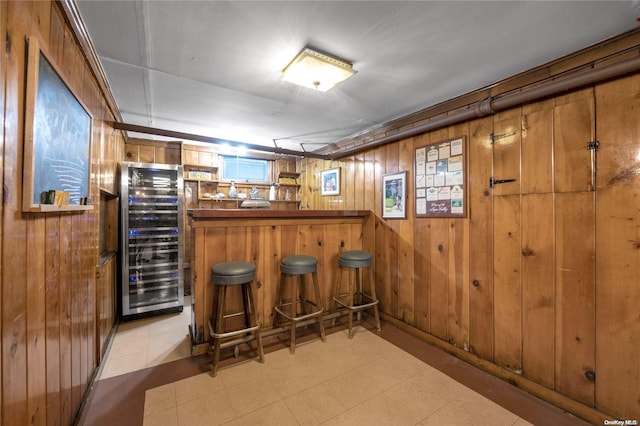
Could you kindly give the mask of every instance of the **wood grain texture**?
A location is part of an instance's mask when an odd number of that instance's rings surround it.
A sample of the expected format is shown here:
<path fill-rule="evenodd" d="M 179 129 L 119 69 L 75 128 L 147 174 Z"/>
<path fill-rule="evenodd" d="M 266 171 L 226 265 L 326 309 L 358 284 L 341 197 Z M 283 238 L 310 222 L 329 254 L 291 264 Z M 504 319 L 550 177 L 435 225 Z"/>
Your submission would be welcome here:
<path fill-rule="evenodd" d="M 594 194 L 589 192 L 556 194 L 556 287 L 555 376 L 556 390 L 589 406 L 593 406 L 594 384 L 584 375 L 589 371 L 595 371 L 595 291 L 595 237 Z"/>
<path fill-rule="evenodd" d="M 554 218 L 554 198 L 552 192 L 543 194 L 524 194 L 522 199 L 522 301 L 523 375 L 549 388 L 554 388 L 555 310 L 555 262 L 554 243 L 555 239 Z"/>
<path fill-rule="evenodd" d="M 114 193 L 116 168 L 123 152 L 123 136 L 115 133 L 103 122 L 113 121 L 94 79 L 58 4 L 54 2 L 37 2 L 3 2 L 0 6 L 0 22 L 3 58 L 0 68 L 3 127 L 2 140 L 3 164 L 2 246 L 11 248 L 0 253 L 2 261 L 2 338 L 3 344 L 1 384 L 2 405 L 0 412 L 3 424 L 72 424 L 97 365 L 101 345 L 100 318 L 104 318 L 112 326 L 115 320 L 113 308 L 108 312 L 103 312 L 102 292 L 98 291 L 95 275 L 98 256 L 100 219 L 98 208 L 91 212 L 21 214 L 17 207 L 22 195 L 23 138 L 25 102 L 26 38 L 32 35 L 59 67 L 63 78 L 93 116 L 90 195 L 99 208 L 99 188 L 101 184 Z M 114 290 L 115 278 L 112 274 L 107 287 Z"/>
<path fill-rule="evenodd" d="M 595 389 L 597 408 L 605 412 L 614 413 L 621 418 L 638 418 L 640 414 L 640 364 L 638 356 L 640 345 L 640 231 L 640 123 L 638 112 L 640 108 L 640 76 L 634 76 L 608 83 L 596 88 L 597 124 L 597 137 L 601 142 L 602 149 L 598 153 L 597 175 L 598 183 L 596 207 L 596 304 L 596 356 L 595 363 L 597 370 Z"/>
<path fill-rule="evenodd" d="M 208 320 L 212 314 L 214 305 L 213 284 L 210 280 L 210 269 L 218 263 L 230 261 L 244 261 L 256 264 L 256 278 L 254 284 L 259 318 L 266 329 L 273 325 L 272 309 L 275 303 L 276 291 L 280 283 L 280 261 L 283 257 L 296 254 L 310 255 L 318 258 L 318 275 L 323 306 L 329 310 L 331 306 L 334 280 L 339 270 L 337 256 L 340 251 L 358 249 L 371 249 L 365 239 L 365 235 L 373 232 L 366 223 L 368 217 L 358 217 L 347 220 L 339 216 L 328 216 L 324 219 L 308 218 L 291 219 L 277 224 L 270 217 L 256 218 L 240 218 L 223 221 L 215 219 L 194 221 L 192 242 L 195 255 L 192 269 L 198 274 L 194 279 L 192 329 L 201 331 L 192 343 L 196 346 L 209 340 Z M 241 309 L 241 298 L 230 293 L 226 303 L 229 310 Z M 366 239 L 371 240 L 370 234 Z"/>
<path fill-rule="evenodd" d="M 493 361 L 494 345 L 494 324 L 493 275 L 493 206 L 489 183 L 489 178 L 492 174 L 492 146 L 490 136 L 492 129 L 492 117 L 470 122 L 468 153 L 468 162 L 469 244 L 469 278 L 471 287 L 469 297 L 469 350 L 482 358 Z"/>
<path fill-rule="evenodd" d="M 522 289 L 521 238 L 521 215 L 520 194 L 498 196 L 494 196 L 494 222 L 493 226 L 494 234 L 494 299 L 495 363 L 513 371 L 519 371 L 522 367 Z"/>
<path fill-rule="evenodd" d="M 554 117 L 554 166 L 555 188 L 556 192 L 590 191 L 594 189 L 592 173 L 591 151 L 587 149 L 587 143 L 595 140 L 595 123 L 593 89 L 585 89 L 578 92 L 563 96 L 555 99 Z"/>

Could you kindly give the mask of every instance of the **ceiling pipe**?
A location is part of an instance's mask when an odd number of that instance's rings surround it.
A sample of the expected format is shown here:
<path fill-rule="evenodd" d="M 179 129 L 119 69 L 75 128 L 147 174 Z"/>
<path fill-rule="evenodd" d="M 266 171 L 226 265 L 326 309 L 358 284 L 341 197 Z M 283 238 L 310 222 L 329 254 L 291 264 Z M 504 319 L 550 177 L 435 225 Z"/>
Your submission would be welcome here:
<path fill-rule="evenodd" d="M 266 146 L 226 140 L 212 137 L 188 133 L 155 128 L 119 122 L 112 122 L 114 129 L 154 135 L 178 139 L 210 143 L 215 144 L 224 144 L 235 147 L 242 147 L 250 150 L 263 151 L 276 154 L 299 157 L 306 157 L 320 159 L 328 159 L 328 154 L 321 154 L 305 151 L 298 151 L 275 147 Z"/>
<path fill-rule="evenodd" d="M 544 83 L 534 88 L 488 98 L 471 105 L 467 109 L 456 112 L 450 115 L 435 119 L 420 125 L 391 134 L 336 153 L 329 154 L 329 159 L 334 160 L 344 158 L 360 152 L 430 131 L 461 123 L 473 119 L 485 117 L 504 110 L 539 100 L 568 91 L 609 80 L 628 74 L 640 71 L 640 55 L 636 57 L 618 62 L 614 64 L 592 69 L 583 73 Z"/>

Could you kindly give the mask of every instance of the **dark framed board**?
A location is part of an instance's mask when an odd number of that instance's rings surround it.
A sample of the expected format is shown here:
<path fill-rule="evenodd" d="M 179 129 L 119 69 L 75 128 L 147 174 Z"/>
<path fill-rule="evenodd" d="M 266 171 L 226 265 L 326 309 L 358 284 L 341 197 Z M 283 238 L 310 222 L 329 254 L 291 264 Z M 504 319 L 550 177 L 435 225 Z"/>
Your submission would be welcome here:
<path fill-rule="evenodd" d="M 23 175 L 23 211 L 59 211 L 90 210 L 94 207 L 85 203 L 90 197 L 90 179 L 91 115 L 65 82 L 56 68 L 41 49 L 37 37 L 28 37 L 27 80 L 25 107 L 24 154 Z M 65 195 L 54 199 L 46 196 L 52 193 Z"/>
<path fill-rule="evenodd" d="M 466 201 L 466 169 L 465 165 L 466 145 L 465 136 L 460 136 L 424 146 L 415 148 L 414 162 L 415 182 L 415 217 L 466 217 L 467 212 Z"/>

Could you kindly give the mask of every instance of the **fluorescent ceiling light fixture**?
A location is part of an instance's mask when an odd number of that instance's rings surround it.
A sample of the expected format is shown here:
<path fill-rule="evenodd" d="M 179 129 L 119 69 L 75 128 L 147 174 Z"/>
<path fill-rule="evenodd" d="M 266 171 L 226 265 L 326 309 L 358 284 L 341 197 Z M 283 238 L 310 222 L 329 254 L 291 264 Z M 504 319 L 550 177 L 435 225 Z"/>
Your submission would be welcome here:
<path fill-rule="evenodd" d="M 351 64 L 344 61 L 313 50 L 305 47 L 282 71 L 282 78 L 286 81 L 320 91 L 326 92 L 354 74 Z"/>

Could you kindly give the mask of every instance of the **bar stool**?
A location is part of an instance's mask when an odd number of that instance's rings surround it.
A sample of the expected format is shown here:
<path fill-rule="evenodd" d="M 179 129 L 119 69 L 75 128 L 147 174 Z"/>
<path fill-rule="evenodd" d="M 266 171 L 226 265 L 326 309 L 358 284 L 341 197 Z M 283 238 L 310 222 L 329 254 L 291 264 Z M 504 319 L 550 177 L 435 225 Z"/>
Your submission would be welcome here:
<path fill-rule="evenodd" d="M 352 250 L 341 253 L 338 260 L 341 270 L 338 275 L 338 279 L 333 300 L 333 313 L 337 310 L 338 305 L 349 310 L 349 338 L 353 338 L 353 314 L 357 311 L 357 319 L 360 321 L 361 311 L 368 309 L 373 308 L 377 330 L 381 331 L 378 308 L 378 300 L 376 296 L 374 283 L 371 281 L 370 270 L 372 262 L 372 257 L 371 253 L 361 250 Z M 347 292 L 342 293 L 342 275 L 350 269 L 353 269 L 355 273 L 355 290 L 353 281 L 349 279 Z M 369 294 L 365 293 L 362 277 L 363 269 L 366 269 L 367 280 L 369 284 L 370 290 Z M 333 322 L 335 325 L 335 317 Z"/>
<path fill-rule="evenodd" d="M 300 255 L 285 256 L 280 262 L 281 278 L 274 308 L 274 329 L 278 326 L 280 316 L 284 318 L 290 322 L 290 350 L 291 354 L 295 353 L 296 328 L 298 323 L 313 318 L 317 318 L 321 340 L 325 342 L 325 332 L 323 322 L 323 311 L 317 274 L 317 260 L 314 256 Z M 315 300 L 309 300 L 306 295 L 305 280 L 305 274 L 311 274 L 313 283 L 313 289 Z M 288 278 L 293 278 L 290 288 L 290 300 L 284 300 L 285 286 Z M 296 276 L 298 285 L 296 285 Z"/>
<path fill-rule="evenodd" d="M 256 266 L 250 262 L 225 262 L 217 264 L 211 269 L 211 279 L 215 286 L 214 293 L 216 297 L 214 301 L 217 310 L 209 321 L 210 334 L 213 341 L 213 363 L 211 369 L 212 377 L 216 376 L 219 362 L 222 340 L 253 332 L 256 342 L 259 361 L 264 363 L 264 355 L 261 332 L 261 324 L 257 321 L 255 304 L 252 292 L 251 284 L 255 277 Z M 227 288 L 241 285 L 243 304 L 243 311 L 232 313 L 226 313 L 226 304 Z M 226 330 L 226 318 L 244 315 L 245 323 L 245 328 L 230 330 Z M 238 346 L 236 345 L 236 357 L 238 352 Z M 247 341 L 243 339 L 238 344 Z"/>

